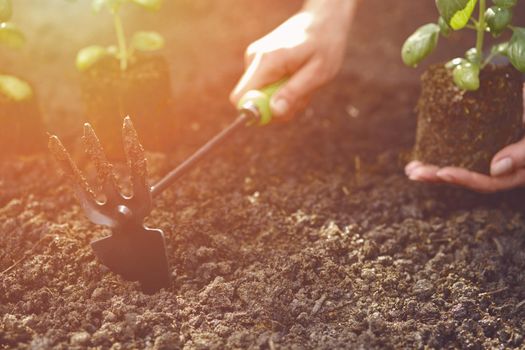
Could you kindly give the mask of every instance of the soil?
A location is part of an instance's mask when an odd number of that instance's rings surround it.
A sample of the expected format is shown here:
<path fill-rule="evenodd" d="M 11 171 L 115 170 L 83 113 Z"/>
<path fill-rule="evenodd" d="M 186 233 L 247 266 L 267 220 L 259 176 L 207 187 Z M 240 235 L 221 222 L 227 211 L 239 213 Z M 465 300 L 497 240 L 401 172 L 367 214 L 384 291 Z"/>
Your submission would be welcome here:
<path fill-rule="evenodd" d="M 119 61 L 113 58 L 108 58 L 100 61 L 82 75 L 82 92 L 87 114 L 87 120 L 97 131 L 98 136 L 104 144 L 107 155 L 114 159 L 123 159 L 121 135 L 122 121 L 125 116 L 132 116 L 134 122 L 142 132 L 142 141 L 149 150 L 167 152 L 173 150 L 175 144 L 173 135 L 177 129 L 177 122 L 170 110 L 172 96 L 168 65 L 165 59 L 161 57 L 143 57 L 139 56 L 124 72 L 120 70 Z"/>
<path fill-rule="evenodd" d="M 481 195 L 454 188 L 416 184 L 405 179 L 402 161 L 412 148 L 416 127 L 415 105 L 419 89 L 418 72 L 402 67 L 398 48 L 417 25 L 405 18 L 417 18 L 417 24 L 436 19 L 431 2 L 366 0 L 349 43 L 350 50 L 339 78 L 319 94 L 310 108 L 291 123 L 249 128 L 236 136 L 155 201 L 147 225 L 165 231 L 173 284 L 155 295 L 144 295 L 138 284 L 124 281 L 98 263 L 88 243 L 109 233 L 107 229 L 91 224 L 84 216 L 71 192 L 48 155 L 0 161 L 0 348 L 63 349 L 105 348 L 196 349 L 270 349 L 519 348 L 524 346 L 525 274 L 523 190 L 491 195 Z M 172 71 L 177 116 L 183 123 L 177 150 L 169 154 L 149 153 L 149 175 L 154 182 L 234 118 L 226 96 L 242 69 L 242 46 L 286 18 L 299 6 L 299 2 L 195 1 L 166 2 L 167 9 L 152 28 L 169 34 L 167 43 L 181 39 L 179 60 L 195 63 L 186 70 Z M 71 121 L 81 122 L 72 92 L 47 81 L 45 112 L 51 129 L 65 135 L 77 132 Z M 443 45 L 433 60 L 442 61 L 459 51 L 454 46 L 472 42 L 470 37 L 453 36 L 451 46 Z M 194 37 L 184 42 L 188 27 L 207 41 L 207 49 L 221 47 L 212 57 Z M 20 0 L 16 8 L 39 6 L 37 1 Z M 90 179 L 94 169 L 77 156 Z M 126 180 L 125 165 L 116 163 L 121 179 Z M 245 20 L 250 13 L 265 14 L 257 17 L 260 23 Z M 191 73 L 196 67 L 207 73 L 197 79 Z M 52 73 L 35 69 L 36 79 Z M 68 76 L 57 75 L 64 84 Z"/>
<path fill-rule="evenodd" d="M 523 133 L 523 79 L 521 74 L 510 65 L 502 66 L 489 65 L 480 72 L 480 88 L 476 91 L 463 91 L 454 84 L 451 70 L 441 65 L 436 65 L 429 68 L 422 76 L 422 90 L 418 105 L 418 124 L 414 158 L 427 163 L 442 166 L 457 166 L 483 173 L 489 174 L 491 160 L 496 153 L 506 146 L 519 140 Z"/>

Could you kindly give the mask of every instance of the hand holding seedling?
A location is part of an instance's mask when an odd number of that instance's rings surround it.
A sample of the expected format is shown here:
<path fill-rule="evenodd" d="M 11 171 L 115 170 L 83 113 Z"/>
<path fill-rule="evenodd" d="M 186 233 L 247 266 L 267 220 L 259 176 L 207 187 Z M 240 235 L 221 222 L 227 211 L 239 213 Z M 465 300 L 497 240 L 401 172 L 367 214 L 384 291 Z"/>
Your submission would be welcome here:
<path fill-rule="evenodd" d="M 301 11 L 286 21 L 270 33 L 248 46 L 245 55 L 245 61 L 246 71 L 231 94 L 230 99 L 235 106 L 246 92 L 252 89 L 257 89 L 289 76 L 289 81 L 275 94 L 271 101 L 272 114 L 280 119 L 292 116 L 298 111 L 305 107 L 314 91 L 334 77 L 341 66 L 345 49 L 348 31 L 357 0 L 334 0 L 328 6 L 324 0 L 308 0 Z"/>
<path fill-rule="evenodd" d="M 480 88 L 480 72 L 495 56 L 500 55 L 506 56 L 511 64 L 519 71 L 525 72 L 525 28 L 511 26 L 513 11 L 518 0 L 493 0 L 490 8 L 487 0 L 436 0 L 436 5 L 440 14 L 438 24 L 428 24 L 419 28 L 405 43 L 402 50 L 403 61 L 410 66 L 415 66 L 431 53 L 435 49 L 440 35 L 447 37 L 452 30 L 471 29 L 476 32 L 476 45 L 467 51 L 465 57 L 452 59 L 445 67 L 452 70 L 452 75 L 455 85 L 463 90 L 474 91 Z M 429 182 L 446 183 L 465 187 L 480 192 L 495 192 L 525 185 L 525 139 L 504 148 L 494 156 L 490 165 L 490 175 L 486 175 L 458 167 L 439 167 L 416 160 L 409 163 L 405 169 L 405 173 L 411 180 Z M 488 55 L 483 55 L 484 36 L 488 33 L 497 38 L 506 30 L 512 30 L 512 38 L 508 41 L 494 45 Z M 477 4 L 479 13 L 477 19 L 471 18 Z"/>
<path fill-rule="evenodd" d="M 489 193 L 520 187 L 525 185 L 525 137 L 520 141 L 506 147 L 495 155 L 491 164 L 491 175 L 489 176 L 466 170 L 466 169 L 455 167 L 448 167 L 440 168 L 434 165 L 424 164 L 418 161 L 411 161 L 405 168 L 406 175 L 412 180 L 417 181 L 437 183 L 446 183 L 465 187 L 478 192 Z M 523 118 L 525 124 L 525 112 Z"/>
<path fill-rule="evenodd" d="M 100 12 L 104 7 L 112 14 L 117 40 L 117 46 L 104 47 L 99 45 L 94 45 L 86 47 L 78 52 L 76 62 L 76 66 L 79 71 L 84 71 L 90 68 L 103 58 L 108 57 L 113 57 L 119 60 L 121 70 L 125 71 L 129 65 L 135 58 L 135 51 L 149 52 L 157 50 L 163 47 L 164 43 L 164 39 L 159 33 L 151 31 L 140 31 L 135 33 L 132 37 L 129 46 L 127 43 L 120 15 L 120 11 L 123 5 L 127 3 L 133 3 L 151 11 L 157 11 L 160 7 L 163 0 L 92 0 L 92 7 L 95 12 Z"/>

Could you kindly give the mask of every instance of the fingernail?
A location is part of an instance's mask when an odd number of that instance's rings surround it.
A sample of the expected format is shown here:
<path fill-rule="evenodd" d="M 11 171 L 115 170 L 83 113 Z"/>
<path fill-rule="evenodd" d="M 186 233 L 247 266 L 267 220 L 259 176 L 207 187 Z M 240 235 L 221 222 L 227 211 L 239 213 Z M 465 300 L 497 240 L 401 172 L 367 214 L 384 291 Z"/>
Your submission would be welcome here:
<path fill-rule="evenodd" d="M 422 163 L 418 161 L 411 161 L 405 168 L 405 173 L 406 175 L 410 175 L 414 169 L 418 168 Z"/>
<path fill-rule="evenodd" d="M 286 115 L 289 109 L 289 107 L 288 103 L 285 99 L 281 98 L 277 98 L 279 99 L 273 100 L 271 102 L 271 108 L 273 113 L 278 117 Z"/>
<path fill-rule="evenodd" d="M 513 162 L 511 158 L 509 156 L 498 161 L 494 164 L 491 167 L 491 175 L 494 176 L 500 176 L 509 173 L 513 168 Z"/>
<path fill-rule="evenodd" d="M 436 174 L 437 177 L 444 181 L 449 182 L 453 181 L 453 177 L 445 171 L 441 170 L 439 170 Z"/>
<path fill-rule="evenodd" d="M 407 173 L 409 180 L 414 181 L 418 181 L 422 180 L 421 171 L 418 171 L 418 168 L 416 168 L 408 174 Z"/>

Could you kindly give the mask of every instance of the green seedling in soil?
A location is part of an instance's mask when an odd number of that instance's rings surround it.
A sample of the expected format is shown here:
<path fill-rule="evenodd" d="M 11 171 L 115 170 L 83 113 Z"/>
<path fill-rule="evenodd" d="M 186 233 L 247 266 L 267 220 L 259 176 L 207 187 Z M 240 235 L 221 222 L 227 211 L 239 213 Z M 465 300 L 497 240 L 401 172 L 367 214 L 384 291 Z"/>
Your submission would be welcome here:
<path fill-rule="evenodd" d="M 159 33 L 152 31 L 139 31 L 133 34 L 128 46 L 120 14 L 122 7 L 128 3 L 133 3 L 151 11 L 157 11 L 160 7 L 163 0 L 92 0 L 92 6 L 93 10 L 98 13 L 104 8 L 108 10 L 113 18 L 114 26 L 117 39 L 117 45 L 106 47 L 98 45 L 94 45 L 83 48 L 78 52 L 76 60 L 76 66 L 79 71 L 85 71 L 102 59 L 108 57 L 113 57 L 119 61 L 120 69 L 124 72 L 135 59 L 135 51 L 148 52 L 156 51 L 164 46 L 164 39 Z"/>
<path fill-rule="evenodd" d="M 513 11 L 518 0 L 492 0 L 492 6 L 488 7 L 488 0 L 436 0 L 436 5 L 440 15 L 437 23 L 426 24 L 415 31 L 405 42 L 402 49 L 402 59 L 406 65 L 415 67 L 436 48 L 440 35 L 447 38 L 452 31 L 464 29 L 474 30 L 476 34 L 476 45 L 467 51 L 464 57 L 456 58 L 447 63 L 446 67 L 453 70 L 453 80 L 458 87 L 464 90 L 474 91 L 480 88 L 480 71 L 498 55 L 507 56 L 512 65 L 521 72 L 525 72 L 525 28 L 512 26 Z M 485 36 L 488 32 L 494 37 L 498 37 L 506 30 L 512 30 L 511 40 L 494 45 L 489 54 L 485 55 L 483 49 Z M 479 14 L 476 20 L 473 16 L 477 5 Z"/>
<path fill-rule="evenodd" d="M 19 49 L 25 44 L 25 37 L 21 30 L 16 25 L 9 21 L 12 16 L 12 4 L 11 0 L 0 0 L 0 44 L 10 48 Z M 5 95 L 9 99 L 20 102 L 31 98 L 33 94 L 30 85 L 26 82 L 14 76 L 1 74 L 0 77 L 0 92 Z"/>

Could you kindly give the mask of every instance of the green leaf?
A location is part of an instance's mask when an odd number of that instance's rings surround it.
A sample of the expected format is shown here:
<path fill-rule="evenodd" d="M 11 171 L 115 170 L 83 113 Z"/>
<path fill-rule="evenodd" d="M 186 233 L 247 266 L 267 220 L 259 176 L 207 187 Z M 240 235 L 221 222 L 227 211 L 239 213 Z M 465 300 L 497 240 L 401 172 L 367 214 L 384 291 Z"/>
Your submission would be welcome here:
<path fill-rule="evenodd" d="M 0 92 L 2 93 L 10 99 L 21 102 L 32 97 L 33 93 L 30 85 L 26 82 L 16 77 L 7 75 L 0 75 Z"/>
<path fill-rule="evenodd" d="M 494 6 L 489 8 L 485 13 L 487 24 L 493 36 L 499 36 L 507 27 L 511 23 L 512 19 L 512 11 L 508 8 Z"/>
<path fill-rule="evenodd" d="M 11 0 L 0 0 L 0 22 L 5 22 L 11 19 L 12 13 L 12 5 Z"/>
<path fill-rule="evenodd" d="M 84 48 L 78 52 L 76 59 L 76 66 L 79 71 L 85 71 L 91 67 L 103 58 L 108 56 L 108 52 L 103 46 L 94 45 Z"/>
<path fill-rule="evenodd" d="M 453 79 L 455 83 L 459 88 L 464 90 L 473 91 L 478 90 L 480 85 L 479 76 L 479 66 L 473 64 L 469 62 L 467 62 L 459 65 L 454 68 L 453 73 Z"/>
<path fill-rule="evenodd" d="M 160 49 L 164 46 L 164 39 L 159 33 L 152 31 L 139 31 L 134 34 L 132 38 L 131 43 L 132 48 L 140 51 L 147 52 L 154 51 Z"/>
<path fill-rule="evenodd" d="M 491 48 L 491 52 L 492 54 L 507 55 L 507 53 L 509 42 L 505 42 L 503 43 L 502 43 L 495 45 Z"/>
<path fill-rule="evenodd" d="M 440 16 L 438 20 L 438 24 L 440 28 L 440 34 L 444 36 L 444 37 L 448 37 L 451 31 L 451 29 L 444 19 Z"/>
<path fill-rule="evenodd" d="M 481 57 L 478 53 L 477 48 L 470 48 L 465 54 L 465 58 L 470 62 L 474 64 L 479 64 L 481 59 Z"/>
<path fill-rule="evenodd" d="M 453 69 L 457 66 L 469 62 L 464 58 L 455 58 L 445 64 L 445 67 L 449 69 Z"/>
<path fill-rule="evenodd" d="M 472 15 L 472 13 L 477 3 L 477 0 L 435 0 L 438 9 L 441 16 L 452 29 L 457 30 L 461 29 L 466 26 Z"/>
<path fill-rule="evenodd" d="M 22 47 L 25 43 L 25 36 L 17 26 L 12 23 L 8 22 L 3 22 L 5 23 L 0 23 L 0 43 L 5 45 L 9 47 L 15 48 L 17 49 Z"/>
<path fill-rule="evenodd" d="M 437 24 L 432 23 L 423 26 L 417 29 L 405 42 L 402 48 L 402 58 L 404 63 L 408 66 L 415 67 L 434 50 L 437 45 L 439 36 L 440 29 Z"/>
<path fill-rule="evenodd" d="M 509 60 L 514 67 L 521 72 L 525 73 L 525 28 L 519 27 L 513 28 L 513 35 L 508 45 L 506 54 Z"/>
<path fill-rule="evenodd" d="M 159 10 L 162 4 L 162 0 L 131 0 L 132 2 L 145 8 L 149 10 L 153 10 L 154 11 Z"/>
<path fill-rule="evenodd" d="M 508 8 L 514 7 L 517 3 L 517 0 L 494 0 L 494 3 L 496 6 Z"/>

